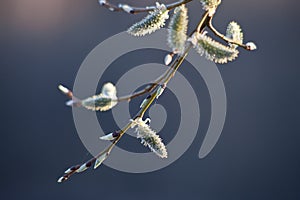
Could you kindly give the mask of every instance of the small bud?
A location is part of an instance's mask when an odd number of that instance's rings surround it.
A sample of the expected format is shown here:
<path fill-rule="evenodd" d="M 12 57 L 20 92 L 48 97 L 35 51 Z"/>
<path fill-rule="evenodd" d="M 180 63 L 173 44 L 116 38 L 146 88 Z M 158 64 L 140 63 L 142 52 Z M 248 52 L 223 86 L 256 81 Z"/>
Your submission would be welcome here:
<path fill-rule="evenodd" d="M 132 13 L 133 9 L 131 6 L 124 4 L 119 4 L 119 7 L 123 9 L 124 11 L 128 13 Z"/>
<path fill-rule="evenodd" d="M 112 140 L 116 138 L 118 136 L 116 134 L 112 133 L 109 134 L 101 137 L 99 138 L 102 140 Z"/>
<path fill-rule="evenodd" d="M 67 169 L 64 173 L 68 174 L 69 173 L 73 171 L 69 168 L 70 169 Z"/>
<path fill-rule="evenodd" d="M 98 158 L 97 158 L 95 162 L 94 169 L 98 168 L 102 163 L 108 156 L 108 155 L 109 154 L 105 153 L 103 154 Z"/>
<path fill-rule="evenodd" d="M 80 107 L 82 105 L 80 100 L 76 99 L 74 100 L 70 100 L 65 103 L 67 107 L 68 106 L 73 107 L 73 106 L 76 107 Z"/>
<path fill-rule="evenodd" d="M 88 170 L 88 168 L 85 163 L 83 164 L 79 167 L 80 168 L 75 171 L 78 173 L 85 171 L 87 168 Z"/>
<path fill-rule="evenodd" d="M 60 183 L 67 180 L 69 178 L 65 176 L 63 176 L 61 177 L 56 181 L 59 183 Z"/>
<path fill-rule="evenodd" d="M 172 53 L 170 53 L 166 55 L 164 59 L 164 62 L 167 67 L 172 61 L 173 57 L 174 54 Z"/>
<path fill-rule="evenodd" d="M 112 83 L 108 82 L 109 83 L 104 84 L 102 88 L 102 93 L 104 96 L 116 98 L 116 94 L 117 92 L 116 88 Z"/>
<path fill-rule="evenodd" d="M 106 0 L 99 0 L 99 4 L 101 5 L 105 5 L 106 4 Z"/>
<path fill-rule="evenodd" d="M 67 88 L 61 85 L 59 85 L 58 88 L 62 93 L 67 94 L 71 91 Z"/>
<path fill-rule="evenodd" d="M 64 179 L 64 177 L 60 177 L 57 181 L 59 183 L 61 183 Z"/>
<path fill-rule="evenodd" d="M 257 48 L 257 46 L 252 42 L 248 42 L 247 44 L 246 42 L 247 49 L 251 51 L 258 49 Z"/>
<path fill-rule="evenodd" d="M 78 169 L 80 166 L 81 165 L 75 165 L 77 166 L 73 166 L 66 170 L 64 173 L 67 174 Z"/>
<path fill-rule="evenodd" d="M 73 100 L 70 100 L 66 102 L 66 105 L 69 106 L 73 106 L 74 102 Z"/>
<path fill-rule="evenodd" d="M 156 99 L 158 99 L 164 91 L 165 88 L 160 85 L 158 88 L 156 93 L 157 93 Z"/>
<path fill-rule="evenodd" d="M 143 108 L 148 102 L 151 96 L 152 95 L 148 95 L 142 102 L 140 105 L 140 108 Z"/>

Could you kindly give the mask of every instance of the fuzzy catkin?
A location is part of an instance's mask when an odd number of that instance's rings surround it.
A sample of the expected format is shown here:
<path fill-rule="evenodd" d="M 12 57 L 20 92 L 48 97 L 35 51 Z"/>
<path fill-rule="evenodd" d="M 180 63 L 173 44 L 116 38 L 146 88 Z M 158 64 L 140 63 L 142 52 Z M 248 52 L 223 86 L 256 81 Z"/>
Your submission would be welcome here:
<path fill-rule="evenodd" d="M 156 9 L 153 11 L 149 12 L 149 13 L 144 19 L 139 22 L 136 23 L 130 27 L 127 31 L 130 34 L 134 36 L 143 36 L 147 34 L 151 34 L 165 25 L 165 21 L 169 18 L 168 12 L 169 12 L 164 4 L 158 4 L 157 2 Z"/>
<path fill-rule="evenodd" d="M 233 40 L 235 42 L 242 44 L 243 42 L 243 33 L 241 29 L 240 25 L 233 21 L 229 23 L 227 27 L 226 33 L 226 37 Z M 230 44 L 231 47 L 236 48 L 239 46 L 235 44 Z"/>
<path fill-rule="evenodd" d="M 186 32 L 187 34 L 188 20 L 187 10 L 184 5 L 180 5 L 182 6 L 175 8 L 174 13 L 170 21 L 168 28 L 168 44 L 174 53 L 177 53 L 182 54 L 184 50 L 187 37 Z"/>
<path fill-rule="evenodd" d="M 207 59 L 212 61 L 216 63 L 220 63 L 223 64 L 233 60 L 237 57 L 238 57 L 238 50 L 231 48 L 220 43 L 205 35 L 199 35 L 196 42 L 195 46 L 194 46 L 196 50 L 200 55 L 204 55 Z"/>

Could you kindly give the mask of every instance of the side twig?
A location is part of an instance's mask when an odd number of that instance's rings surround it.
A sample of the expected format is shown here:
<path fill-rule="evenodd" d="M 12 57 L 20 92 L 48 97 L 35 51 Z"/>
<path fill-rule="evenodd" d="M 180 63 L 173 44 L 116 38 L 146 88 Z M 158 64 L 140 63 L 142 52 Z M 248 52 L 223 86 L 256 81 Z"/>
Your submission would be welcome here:
<path fill-rule="evenodd" d="M 231 39 L 226 37 L 226 36 L 219 32 L 215 29 L 212 23 L 213 16 L 211 16 L 210 18 L 209 16 L 209 20 L 207 25 L 208 27 L 215 35 L 223 40 L 228 43 L 235 44 L 245 49 L 250 51 L 251 49 L 248 45 L 239 43 Z"/>

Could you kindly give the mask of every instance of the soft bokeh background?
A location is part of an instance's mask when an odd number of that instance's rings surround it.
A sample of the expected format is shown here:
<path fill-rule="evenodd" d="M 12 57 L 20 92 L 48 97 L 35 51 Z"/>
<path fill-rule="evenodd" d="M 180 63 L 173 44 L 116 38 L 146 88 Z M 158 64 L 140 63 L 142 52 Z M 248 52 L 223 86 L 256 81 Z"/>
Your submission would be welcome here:
<path fill-rule="evenodd" d="M 57 86 L 60 82 L 71 87 L 82 61 L 91 50 L 102 41 L 111 36 L 124 30 L 144 15 L 131 16 L 124 13 L 113 13 L 98 6 L 97 0 L 0 0 L 0 48 L 1 130 L 1 148 L 0 187 L 1 199 L 82 199 L 86 198 L 101 199 L 186 199 L 300 199 L 300 161 L 299 76 L 300 70 L 298 62 L 300 29 L 299 24 L 299 2 L 294 0 L 254 0 L 250 1 L 224 0 L 214 21 L 219 30 L 225 30 L 227 23 L 233 19 L 240 23 L 245 33 L 246 40 L 255 40 L 260 50 L 250 53 L 242 50 L 239 59 L 232 63 L 219 66 L 226 87 L 228 102 L 228 110 L 226 122 L 221 138 L 209 156 L 200 161 L 197 156 L 204 135 L 199 135 L 184 156 L 168 167 L 159 171 L 146 174 L 129 174 L 116 171 L 104 166 L 96 171 L 90 170 L 74 177 L 64 184 L 57 184 L 56 180 L 68 166 L 89 158 L 88 153 L 77 136 L 70 109 L 64 106 L 65 97 L 58 92 Z M 189 3 L 191 25 L 195 25 L 201 13 L 199 1 Z M 209 110 L 209 100 L 207 104 L 202 104 L 203 110 Z M 145 6 L 147 1 L 130 2 Z M 209 111 L 201 115 L 209 120 Z M 205 88 L 203 81 L 199 81 L 199 86 Z"/>

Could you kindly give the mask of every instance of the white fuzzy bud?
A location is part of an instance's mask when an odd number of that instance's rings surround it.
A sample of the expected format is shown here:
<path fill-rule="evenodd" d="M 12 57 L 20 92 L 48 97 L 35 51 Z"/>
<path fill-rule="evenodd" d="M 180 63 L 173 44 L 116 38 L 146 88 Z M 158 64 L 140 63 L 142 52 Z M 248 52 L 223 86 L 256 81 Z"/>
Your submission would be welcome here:
<path fill-rule="evenodd" d="M 133 9 L 131 6 L 124 4 L 119 4 L 119 7 L 123 9 L 124 11 L 128 13 L 132 13 Z"/>
<path fill-rule="evenodd" d="M 103 154 L 98 158 L 96 160 L 94 165 L 94 169 L 98 168 L 108 156 L 108 155 L 109 154 L 105 153 Z"/>
<path fill-rule="evenodd" d="M 105 135 L 99 138 L 102 140 L 112 140 L 116 138 L 117 137 L 114 137 L 113 133 L 112 133 Z"/>
<path fill-rule="evenodd" d="M 78 173 L 85 171 L 87 168 L 88 170 L 88 168 L 85 163 L 81 165 L 76 171 Z"/>
<path fill-rule="evenodd" d="M 164 62 L 167 67 L 172 61 L 173 59 L 173 54 L 171 53 L 170 53 L 166 55 L 164 59 Z"/>
<path fill-rule="evenodd" d="M 140 105 L 140 108 L 142 108 L 148 103 L 151 96 L 150 94 L 149 96 L 148 96 L 144 99 Z"/>
<path fill-rule="evenodd" d="M 248 42 L 246 43 L 247 49 L 252 51 L 257 49 L 257 45 L 256 47 L 255 43 L 251 42 Z"/>
<path fill-rule="evenodd" d="M 115 98 L 116 96 L 117 91 L 115 86 L 111 83 L 107 83 L 103 85 L 102 89 L 102 93 L 103 95 L 108 97 Z"/>
<path fill-rule="evenodd" d="M 164 91 L 164 87 L 160 86 L 159 86 L 156 93 L 157 93 L 156 99 L 157 99 L 161 96 Z"/>
<path fill-rule="evenodd" d="M 65 177 L 61 177 L 56 181 L 59 183 L 60 183 L 66 180 L 66 178 Z"/>
<path fill-rule="evenodd" d="M 69 169 L 68 169 L 63 173 L 67 174 L 73 171 L 70 167 Z"/>
<path fill-rule="evenodd" d="M 100 0 L 98 1 L 100 5 L 105 5 L 106 4 L 106 0 Z"/>
<path fill-rule="evenodd" d="M 59 85 L 58 88 L 62 93 L 67 94 L 71 91 L 70 90 L 62 85 Z"/>

